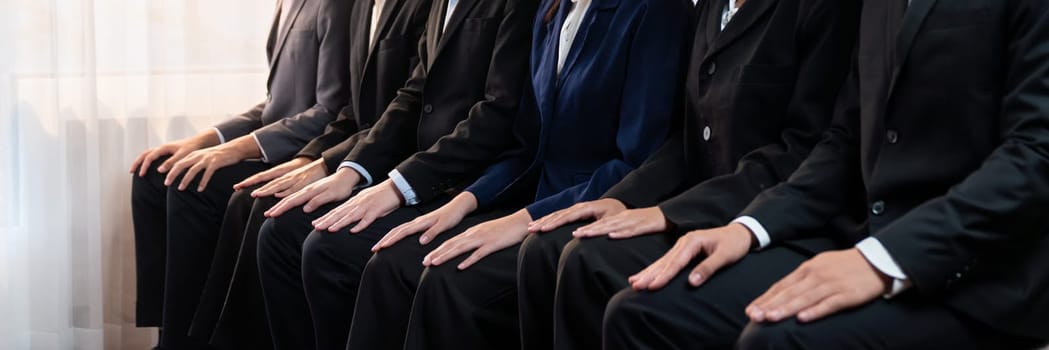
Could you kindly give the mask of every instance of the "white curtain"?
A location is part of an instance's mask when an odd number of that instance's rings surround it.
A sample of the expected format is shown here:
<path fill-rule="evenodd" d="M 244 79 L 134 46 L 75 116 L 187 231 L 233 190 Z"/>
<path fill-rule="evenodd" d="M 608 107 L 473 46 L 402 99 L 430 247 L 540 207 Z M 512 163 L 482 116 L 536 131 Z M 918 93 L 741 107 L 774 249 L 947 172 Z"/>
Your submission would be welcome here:
<path fill-rule="evenodd" d="M 274 8 L 274 0 L 0 0 L 0 349 L 148 349 L 154 344 L 155 330 L 134 328 L 134 255 L 129 204 L 131 176 L 126 172 L 135 155 L 146 148 L 193 134 L 216 121 L 242 111 L 264 98 L 266 73 L 264 44 Z"/>

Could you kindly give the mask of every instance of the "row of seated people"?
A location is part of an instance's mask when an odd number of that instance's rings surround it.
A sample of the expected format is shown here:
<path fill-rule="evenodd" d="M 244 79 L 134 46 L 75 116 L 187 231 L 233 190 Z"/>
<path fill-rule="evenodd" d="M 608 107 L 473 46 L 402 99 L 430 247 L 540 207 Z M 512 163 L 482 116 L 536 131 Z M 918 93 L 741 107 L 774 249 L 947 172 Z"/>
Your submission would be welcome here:
<path fill-rule="evenodd" d="M 267 101 L 196 136 L 147 150 L 134 161 L 132 200 L 138 275 L 137 325 L 161 328 L 159 349 L 845 349 L 1031 349 L 1049 340 L 1049 85 L 1049 0 L 464 0 L 279 0 L 267 46 L 270 65 Z"/>

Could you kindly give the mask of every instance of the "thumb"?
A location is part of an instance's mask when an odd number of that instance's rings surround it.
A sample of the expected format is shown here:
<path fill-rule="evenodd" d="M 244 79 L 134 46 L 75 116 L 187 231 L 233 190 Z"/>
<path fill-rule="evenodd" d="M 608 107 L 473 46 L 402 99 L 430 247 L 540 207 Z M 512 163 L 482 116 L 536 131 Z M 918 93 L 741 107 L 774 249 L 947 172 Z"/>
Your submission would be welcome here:
<path fill-rule="evenodd" d="M 725 249 L 717 249 L 710 241 L 706 241 L 703 251 L 709 251 L 708 256 L 704 259 L 693 269 L 688 278 L 691 285 L 697 287 L 709 280 L 715 273 L 728 264 L 734 262 Z"/>

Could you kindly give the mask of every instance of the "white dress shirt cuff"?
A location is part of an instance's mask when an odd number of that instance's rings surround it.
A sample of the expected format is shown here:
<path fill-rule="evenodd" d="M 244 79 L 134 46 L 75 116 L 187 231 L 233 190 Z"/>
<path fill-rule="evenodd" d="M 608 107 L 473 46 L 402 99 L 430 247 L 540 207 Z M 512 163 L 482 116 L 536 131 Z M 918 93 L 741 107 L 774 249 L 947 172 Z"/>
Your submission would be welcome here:
<path fill-rule="evenodd" d="M 886 298 L 892 298 L 909 289 L 912 285 L 909 279 L 882 244 L 875 237 L 868 237 L 857 244 L 856 247 L 868 262 L 882 273 L 893 279 L 890 291 L 883 296 Z"/>
<path fill-rule="evenodd" d="M 416 195 L 414 191 L 408 183 L 406 179 L 395 169 L 388 174 L 390 178 L 401 193 L 404 199 L 407 206 L 415 205 L 419 203 Z"/>
<path fill-rule="evenodd" d="M 741 224 L 751 231 L 758 243 L 758 250 L 762 249 L 768 246 L 771 242 L 771 238 L 766 230 L 755 218 L 748 216 L 742 216 L 732 221 L 732 223 L 737 223 Z"/>
<path fill-rule="evenodd" d="M 358 185 L 357 188 L 362 188 L 370 186 L 373 182 L 373 179 L 370 174 L 363 166 L 358 163 L 351 161 L 345 161 L 340 164 L 339 168 L 349 168 L 357 172 L 361 177 L 364 181 L 363 183 Z"/>
<path fill-rule="evenodd" d="M 266 151 L 263 147 L 256 134 L 253 132 L 251 135 L 260 151 L 261 155 L 261 158 L 262 162 L 266 163 L 270 163 L 270 159 L 267 155 Z"/>
<path fill-rule="evenodd" d="M 221 131 L 219 129 L 215 127 L 212 128 L 212 129 L 215 133 L 217 136 L 219 140 L 219 143 L 222 144 L 226 143 L 226 139 L 225 138 Z"/>

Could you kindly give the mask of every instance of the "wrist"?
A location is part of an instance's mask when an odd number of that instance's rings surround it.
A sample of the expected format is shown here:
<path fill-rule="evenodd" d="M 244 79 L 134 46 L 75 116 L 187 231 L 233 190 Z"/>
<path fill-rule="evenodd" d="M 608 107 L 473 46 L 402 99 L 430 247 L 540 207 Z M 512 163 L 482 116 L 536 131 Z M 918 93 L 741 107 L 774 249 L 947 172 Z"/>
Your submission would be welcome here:
<path fill-rule="evenodd" d="M 737 222 L 729 225 L 734 231 L 734 235 L 741 236 L 745 237 L 746 243 L 750 250 L 755 250 L 759 248 L 759 243 L 754 234 L 747 226 Z"/>
<path fill-rule="evenodd" d="M 209 130 L 201 133 L 196 136 L 191 138 L 189 143 L 198 149 L 202 149 L 218 145 L 222 142 L 214 130 Z"/>
<path fill-rule="evenodd" d="M 476 210 L 478 206 L 478 202 L 474 194 L 467 191 L 464 191 L 459 194 L 453 198 L 450 204 L 457 209 L 457 211 L 465 215 L 470 213 Z"/>

